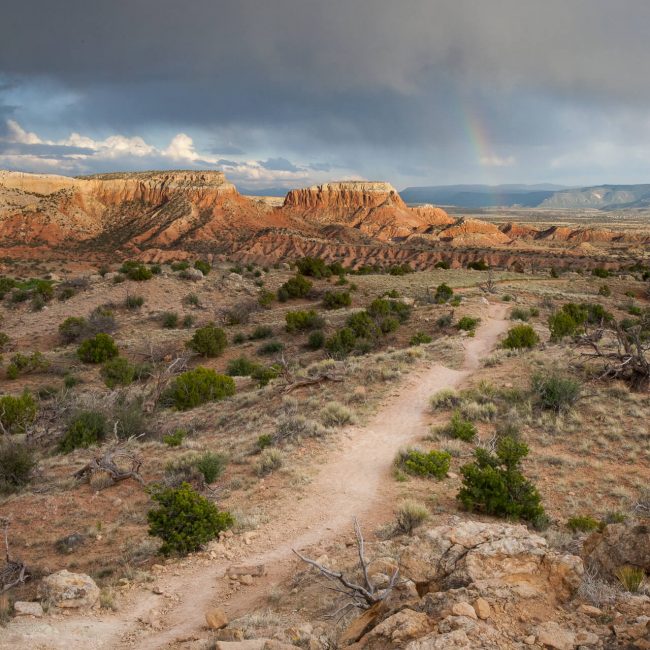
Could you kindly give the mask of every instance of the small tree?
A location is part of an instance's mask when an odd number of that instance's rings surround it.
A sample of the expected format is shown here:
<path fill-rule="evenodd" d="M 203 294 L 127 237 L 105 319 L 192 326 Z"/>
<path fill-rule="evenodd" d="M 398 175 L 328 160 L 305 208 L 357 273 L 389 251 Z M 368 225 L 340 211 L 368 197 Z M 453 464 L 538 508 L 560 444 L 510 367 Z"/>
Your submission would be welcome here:
<path fill-rule="evenodd" d="M 216 357 L 220 355 L 227 346 L 227 338 L 225 333 L 222 329 L 215 326 L 213 322 L 196 330 L 191 340 L 187 343 L 187 347 L 198 353 L 204 357 Z"/>
<path fill-rule="evenodd" d="M 208 402 L 223 399 L 234 394 L 236 389 L 234 381 L 231 377 L 217 374 L 214 370 L 201 367 L 183 373 L 175 378 L 163 396 L 163 401 L 173 406 L 179 410 L 187 410 Z"/>
<path fill-rule="evenodd" d="M 539 521 L 545 513 L 539 493 L 533 484 L 525 478 L 521 471 L 520 461 L 529 454 L 528 446 L 506 435 L 499 440 L 494 454 L 483 448 L 476 448 L 475 453 L 475 461 L 462 467 L 463 484 L 457 496 L 458 500 L 464 508 L 470 511 L 534 522 Z"/>
<path fill-rule="evenodd" d="M 19 396 L 7 395 L 0 397 L 0 426 L 4 433 L 21 433 L 25 431 L 28 425 L 32 424 L 36 418 L 38 408 L 36 402 L 30 392 L 26 390 Z"/>
<path fill-rule="evenodd" d="M 519 349 L 532 348 L 539 343 L 539 337 L 533 328 L 528 325 L 523 324 L 521 325 L 516 325 L 509 330 L 501 345 L 503 348 L 510 349 Z"/>
<path fill-rule="evenodd" d="M 99 333 L 93 337 L 82 342 L 77 351 L 78 356 L 83 362 L 98 364 L 118 356 L 119 352 L 118 348 L 113 339 L 109 334 Z"/>
<path fill-rule="evenodd" d="M 108 427 L 106 419 L 102 413 L 95 411 L 82 411 L 73 418 L 59 444 L 59 451 L 63 453 L 68 453 L 77 448 L 86 448 L 96 444 L 104 439 L 106 435 Z"/>
<path fill-rule="evenodd" d="M 448 302 L 453 296 L 453 289 L 446 284 L 442 282 L 436 289 L 434 296 L 434 302 L 437 304 L 443 304 Z"/>
<path fill-rule="evenodd" d="M 30 478 L 31 473 L 36 464 L 31 449 L 25 445 L 9 442 L 0 443 L 0 493 L 5 492 L 15 492 L 28 483 Z"/>
<path fill-rule="evenodd" d="M 148 512 L 149 535 L 159 537 L 164 541 L 159 551 L 165 555 L 184 555 L 197 550 L 204 544 L 213 539 L 222 531 L 231 527 L 234 523 L 234 519 L 228 511 L 219 511 L 215 505 L 199 494 L 187 483 L 183 483 L 178 487 L 151 491 L 152 498 L 159 506 Z"/>

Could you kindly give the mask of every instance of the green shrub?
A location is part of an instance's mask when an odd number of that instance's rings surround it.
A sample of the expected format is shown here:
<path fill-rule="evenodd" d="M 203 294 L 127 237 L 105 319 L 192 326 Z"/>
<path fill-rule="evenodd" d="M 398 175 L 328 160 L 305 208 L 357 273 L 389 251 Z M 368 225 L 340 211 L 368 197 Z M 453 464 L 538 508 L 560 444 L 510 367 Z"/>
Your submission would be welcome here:
<path fill-rule="evenodd" d="M 446 284 L 442 282 L 436 289 L 434 296 L 434 302 L 437 304 L 443 304 L 448 302 L 452 298 L 454 293 L 452 288 Z"/>
<path fill-rule="evenodd" d="M 600 296 L 609 297 L 611 294 L 611 290 L 608 285 L 604 284 L 599 287 L 598 293 Z"/>
<path fill-rule="evenodd" d="M 456 325 L 457 329 L 465 331 L 471 331 L 475 329 L 480 322 L 480 318 L 474 318 L 469 316 L 465 316 L 460 318 Z"/>
<path fill-rule="evenodd" d="M 577 333 L 579 325 L 575 320 L 572 315 L 563 310 L 549 315 L 548 324 L 551 335 L 551 340 L 555 342 L 559 341 L 568 336 L 573 336 Z"/>
<path fill-rule="evenodd" d="M 610 272 L 608 270 L 599 267 L 592 270 L 592 275 L 599 278 L 607 278 L 610 276 Z"/>
<path fill-rule="evenodd" d="M 187 343 L 187 347 L 198 353 L 202 356 L 212 358 L 219 356 L 227 346 L 227 340 L 226 335 L 223 329 L 217 327 L 212 323 L 207 325 L 196 330 L 191 340 Z"/>
<path fill-rule="evenodd" d="M 396 461 L 396 465 L 408 473 L 414 475 L 441 479 L 445 478 L 449 470 L 451 455 L 446 452 L 433 450 L 429 452 L 423 452 L 416 449 L 409 449 L 399 453 Z"/>
<path fill-rule="evenodd" d="M 487 263 L 483 260 L 477 260 L 479 261 L 475 261 L 468 263 L 467 268 L 471 270 L 476 270 L 483 271 L 488 270 L 489 267 Z"/>
<path fill-rule="evenodd" d="M 0 442 L 0 493 L 9 493 L 17 491 L 28 483 L 30 479 L 32 471 L 36 465 L 33 453 L 30 448 L 25 445 L 16 443 L 9 441 L 4 442 Z"/>
<path fill-rule="evenodd" d="M 217 537 L 220 532 L 233 526 L 234 520 L 231 514 L 226 511 L 220 512 L 215 505 L 199 494 L 188 483 L 183 483 L 180 487 L 161 489 L 151 492 L 152 499 L 159 505 L 148 512 L 149 535 L 161 538 L 163 543 L 159 551 L 164 555 L 184 555 L 197 550 L 209 541 Z"/>
<path fill-rule="evenodd" d="M 400 323 L 406 322 L 410 316 L 411 308 L 403 302 L 392 299 L 377 298 L 368 306 L 367 311 L 369 315 L 378 321 L 387 317 L 394 317 L 398 319 Z"/>
<path fill-rule="evenodd" d="M 303 275 L 298 274 L 283 284 L 278 291 L 278 300 L 285 301 L 291 299 L 303 298 L 307 296 L 311 290 L 313 285 L 311 281 L 307 280 Z"/>
<path fill-rule="evenodd" d="M 202 272 L 205 277 L 210 273 L 211 269 L 211 265 L 206 261 L 200 260 L 196 260 L 194 263 L 194 268 Z"/>
<path fill-rule="evenodd" d="M 631 593 L 637 593 L 642 585 L 645 578 L 645 572 L 643 568 L 627 565 L 618 568 L 615 573 L 616 576 L 625 590 Z"/>
<path fill-rule="evenodd" d="M 176 272 L 180 271 L 184 271 L 188 269 L 189 267 L 189 262 L 185 261 L 179 261 L 175 262 L 172 262 L 170 266 L 171 266 L 172 271 Z"/>
<path fill-rule="evenodd" d="M 49 363 L 41 352 L 36 351 L 28 355 L 17 353 L 11 357 L 11 361 L 6 370 L 8 379 L 16 379 L 19 375 L 47 369 L 49 367 Z"/>
<path fill-rule="evenodd" d="M 130 310 L 134 310 L 138 309 L 143 306 L 145 300 L 143 296 L 133 295 L 126 295 L 125 303 L 125 307 Z"/>
<path fill-rule="evenodd" d="M 153 264 L 148 267 L 153 275 L 160 275 L 162 272 L 162 268 L 160 264 Z"/>
<path fill-rule="evenodd" d="M 234 345 L 238 345 L 244 343 L 247 339 L 247 338 L 243 333 L 239 332 L 234 335 L 232 340 Z"/>
<path fill-rule="evenodd" d="M 235 391 L 235 383 L 231 377 L 217 374 L 214 370 L 200 367 L 185 372 L 175 378 L 163 396 L 163 401 L 179 410 L 187 410 L 208 402 L 220 400 L 233 395 Z"/>
<path fill-rule="evenodd" d="M 300 274 L 304 276 L 309 276 L 317 278 L 329 278 L 332 274 L 332 270 L 322 259 L 309 257 L 305 257 L 295 262 L 296 266 Z"/>
<path fill-rule="evenodd" d="M 287 332 L 304 331 L 317 329 L 323 326 L 324 322 L 321 316 L 314 310 L 302 310 L 300 311 L 290 311 L 285 314 L 286 328 Z"/>
<path fill-rule="evenodd" d="M 196 460 L 195 465 L 198 470 L 203 476 L 207 484 L 212 484 L 218 477 L 222 475 L 227 464 L 226 456 L 208 451 L 200 455 Z"/>
<path fill-rule="evenodd" d="M 390 275 L 397 276 L 403 276 L 414 272 L 408 263 L 402 263 L 404 264 L 395 265 L 391 266 L 388 271 Z"/>
<path fill-rule="evenodd" d="M 258 386 L 261 387 L 266 386 L 271 380 L 276 378 L 279 374 L 279 370 L 276 366 L 266 367 L 261 365 L 257 365 L 250 375 L 252 379 L 256 381 Z"/>
<path fill-rule="evenodd" d="M 0 422 L 7 433 L 23 433 L 28 425 L 32 424 L 35 421 L 37 413 L 37 404 L 30 392 L 26 390 L 19 396 L 4 395 L 0 397 Z"/>
<path fill-rule="evenodd" d="M 150 280 L 153 276 L 152 270 L 143 264 L 133 261 L 126 261 L 120 269 L 120 272 L 125 275 L 131 280 L 138 281 L 145 281 Z"/>
<path fill-rule="evenodd" d="M 81 317 L 68 317 L 60 324 L 58 329 L 61 337 L 65 343 L 70 343 L 78 340 L 84 336 L 88 331 L 88 324 L 85 318 Z"/>
<path fill-rule="evenodd" d="M 175 312 L 163 312 L 161 319 L 162 327 L 166 329 L 177 329 L 179 321 L 179 315 Z"/>
<path fill-rule="evenodd" d="M 162 440 L 167 446 L 172 447 L 176 447 L 180 446 L 188 434 L 187 430 L 183 429 L 176 429 L 175 431 L 169 434 L 163 435 Z"/>
<path fill-rule="evenodd" d="M 439 261 L 435 263 L 434 268 L 439 269 L 445 270 L 449 270 L 451 268 L 450 263 L 444 260 L 439 260 Z"/>
<path fill-rule="evenodd" d="M 92 338 L 87 339 L 81 343 L 77 351 L 77 355 L 83 362 L 96 364 L 101 363 L 118 356 L 119 352 L 118 348 L 113 339 L 109 334 L 99 333 Z"/>
<path fill-rule="evenodd" d="M 186 305 L 191 307 L 198 308 L 202 305 L 198 295 L 194 293 L 190 293 L 184 297 L 183 302 Z"/>
<path fill-rule="evenodd" d="M 268 338 L 273 335 L 273 330 L 271 326 L 258 325 L 249 336 L 250 340 L 259 340 Z"/>
<path fill-rule="evenodd" d="M 477 433 L 475 425 L 469 420 L 463 418 L 460 412 L 456 411 L 452 416 L 448 425 L 444 427 L 443 432 L 450 437 L 455 439 L 459 439 L 463 441 L 470 442 L 474 439 Z"/>
<path fill-rule="evenodd" d="M 226 374 L 230 376 L 250 376 L 258 366 L 258 364 L 244 356 L 240 356 L 240 357 L 230 360 L 227 366 Z"/>
<path fill-rule="evenodd" d="M 105 417 L 101 412 L 93 411 L 82 411 L 75 416 L 69 424 L 64 435 L 59 444 L 59 451 L 63 453 L 68 453 L 77 448 L 86 448 L 94 445 L 104 440 L 106 436 L 108 428 L 108 424 Z"/>
<path fill-rule="evenodd" d="M 535 373 L 531 379 L 531 388 L 542 408 L 559 412 L 569 409 L 580 398 L 581 388 L 580 383 L 572 378 L 552 372 L 550 373 Z"/>
<path fill-rule="evenodd" d="M 112 389 L 116 386 L 128 386 L 135 380 L 136 374 L 136 367 L 132 364 L 124 357 L 119 356 L 105 362 L 102 366 L 100 373 L 107 387 Z"/>
<path fill-rule="evenodd" d="M 311 332 L 308 338 L 307 345 L 308 349 L 316 350 L 321 349 L 325 343 L 325 336 L 322 330 L 317 330 L 312 332 Z"/>
<path fill-rule="evenodd" d="M 256 445 L 259 450 L 263 450 L 273 445 L 273 437 L 269 434 L 261 434 L 256 441 Z"/>
<path fill-rule="evenodd" d="M 429 511 L 425 505 L 412 500 L 406 500 L 398 506 L 396 513 L 396 528 L 398 532 L 405 534 L 409 534 L 428 520 L 430 515 Z"/>
<path fill-rule="evenodd" d="M 337 331 L 330 337 L 325 340 L 325 348 L 329 354 L 336 358 L 341 358 L 350 354 L 354 349 L 357 343 L 357 338 L 354 331 L 348 326 Z"/>
<path fill-rule="evenodd" d="M 518 320 L 526 322 L 530 319 L 531 315 L 530 311 L 524 308 L 516 307 L 511 310 L 510 317 L 511 320 Z"/>
<path fill-rule="evenodd" d="M 534 523 L 540 521 L 544 515 L 539 493 L 533 484 L 525 478 L 521 471 L 520 462 L 530 453 L 526 445 L 506 436 L 498 440 L 495 454 L 479 447 L 475 451 L 475 462 L 464 465 L 460 470 L 463 477 L 463 486 L 456 497 L 465 510 L 514 519 L 521 519 Z"/>
<path fill-rule="evenodd" d="M 0 352 L 4 352 L 6 348 L 6 347 L 10 341 L 10 337 L 5 333 L 4 332 L 0 332 Z"/>
<path fill-rule="evenodd" d="M 258 348 L 257 353 L 261 355 L 271 356 L 280 352 L 284 349 L 284 344 L 279 341 L 269 341 Z"/>
<path fill-rule="evenodd" d="M 532 348 L 539 343 L 539 337 L 535 331 L 531 326 L 522 324 L 511 327 L 500 346 L 507 349 L 517 349 Z"/>
<path fill-rule="evenodd" d="M 370 340 L 378 336 L 380 331 L 375 321 L 367 311 L 360 311 L 349 316 L 346 322 L 346 329 L 351 330 L 355 337 L 364 338 Z"/>
<path fill-rule="evenodd" d="M 409 342 L 409 346 L 416 346 L 424 344 L 432 343 L 432 337 L 427 334 L 423 332 L 418 332 L 412 336 Z"/>
<path fill-rule="evenodd" d="M 129 400 L 122 396 L 116 402 L 112 410 L 113 426 L 118 438 L 123 440 L 140 437 L 146 433 L 147 418 L 143 410 L 143 405 L 142 398 L 137 398 Z"/>
<path fill-rule="evenodd" d="M 258 304 L 262 307 L 267 309 L 271 307 L 272 304 L 276 297 L 276 295 L 270 291 L 266 290 L 261 290 L 258 296 Z"/>
<path fill-rule="evenodd" d="M 326 291 L 323 297 L 323 306 L 325 309 L 332 310 L 350 306 L 353 303 L 349 292 L 343 291 Z"/>
<path fill-rule="evenodd" d="M 572 532 L 590 532 L 596 530 L 600 527 L 600 522 L 592 517 L 590 516 L 576 516 L 568 519 L 567 526 Z"/>
<path fill-rule="evenodd" d="M 439 317 L 436 321 L 436 327 L 443 329 L 451 326 L 453 321 L 453 313 L 448 313 L 450 314 L 445 314 Z"/>

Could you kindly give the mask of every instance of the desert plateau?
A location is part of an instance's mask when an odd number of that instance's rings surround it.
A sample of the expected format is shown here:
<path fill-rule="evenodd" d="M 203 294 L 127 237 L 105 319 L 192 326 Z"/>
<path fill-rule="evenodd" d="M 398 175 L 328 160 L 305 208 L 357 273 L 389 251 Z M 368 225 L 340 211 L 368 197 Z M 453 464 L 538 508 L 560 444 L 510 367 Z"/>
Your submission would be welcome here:
<path fill-rule="evenodd" d="M 650 650 L 650 148 L 650 93 L 638 72 L 649 55 L 650 9 L 645 2 L 470 0 L 321 2 L 228 0 L 93 2 L 27 0 L 3 7 L 0 35 L 0 650 Z"/>

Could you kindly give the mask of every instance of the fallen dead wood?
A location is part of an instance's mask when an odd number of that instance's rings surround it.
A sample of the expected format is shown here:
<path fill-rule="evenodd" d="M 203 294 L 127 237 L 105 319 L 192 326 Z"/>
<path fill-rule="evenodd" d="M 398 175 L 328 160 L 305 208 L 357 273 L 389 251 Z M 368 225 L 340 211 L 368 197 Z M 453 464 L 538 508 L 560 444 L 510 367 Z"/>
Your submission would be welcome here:
<path fill-rule="evenodd" d="M 25 582 L 31 575 L 26 565 L 21 561 L 13 560 L 10 556 L 8 540 L 9 520 L 5 518 L 1 518 L 0 523 L 3 529 L 5 550 L 5 558 L 6 562 L 4 567 L 0 571 L 0 593 L 5 592 L 17 585 Z"/>
<path fill-rule="evenodd" d="M 283 387 L 282 392 L 284 393 L 288 393 L 300 388 L 317 384 L 327 381 L 340 382 L 344 381 L 344 377 L 327 373 L 315 377 L 302 380 L 297 380 Z"/>
<path fill-rule="evenodd" d="M 74 473 L 73 477 L 78 480 L 84 480 L 89 481 L 94 474 L 99 472 L 107 474 L 114 483 L 122 481 L 131 478 L 144 485 L 144 481 L 139 472 L 143 462 L 142 458 L 136 454 L 134 454 L 121 447 L 117 447 L 106 451 L 101 455 L 96 456 L 83 467 Z"/>

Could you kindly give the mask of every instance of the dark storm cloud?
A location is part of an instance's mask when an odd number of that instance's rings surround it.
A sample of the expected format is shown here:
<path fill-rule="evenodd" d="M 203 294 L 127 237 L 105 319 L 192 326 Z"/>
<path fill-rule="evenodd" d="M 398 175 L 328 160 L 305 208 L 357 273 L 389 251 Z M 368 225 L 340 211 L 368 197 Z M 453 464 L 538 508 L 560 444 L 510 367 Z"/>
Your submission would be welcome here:
<path fill-rule="evenodd" d="M 639 135 L 610 131 L 624 114 L 634 123 L 645 116 L 650 90 L 642 75 L 650 53 L 650 3 L 645 0 L 402 0 L 185 0 L 23 0 L 4 4 L 0 26 L 0 74 L 9 90 L 0 89 L 0 120 L 3 93 L 53 83 L 73 98 L 57 116 L 27 105 L 33 122 L 62 121 L 69 130 L 102 130 L 137 135 L 145 129 L 194 130 L 221 134 L 206 151 L 220 155 L 262 157 L 267 170 L 294 171 L 305 167 L 319 172 L 338 167 L 409 176 L 466 168 L 471 156 L 488 164 L 515 159 L 535 170 L 572 143 L 583 148 L 593 139 L 611 137 L 622 146 Z M 492 148 L 481 158 L 472 148 Z"/>
<path fill-rule="evenodd" d="M 266 169 L 270 170 L 283 171 L 299 171 L 298 167 L 290 161 L 285 158 L 281 157 L 277 157 L 275 158 L 271 158 L 265 161 L 260 161 L 260 165 Z"/>

